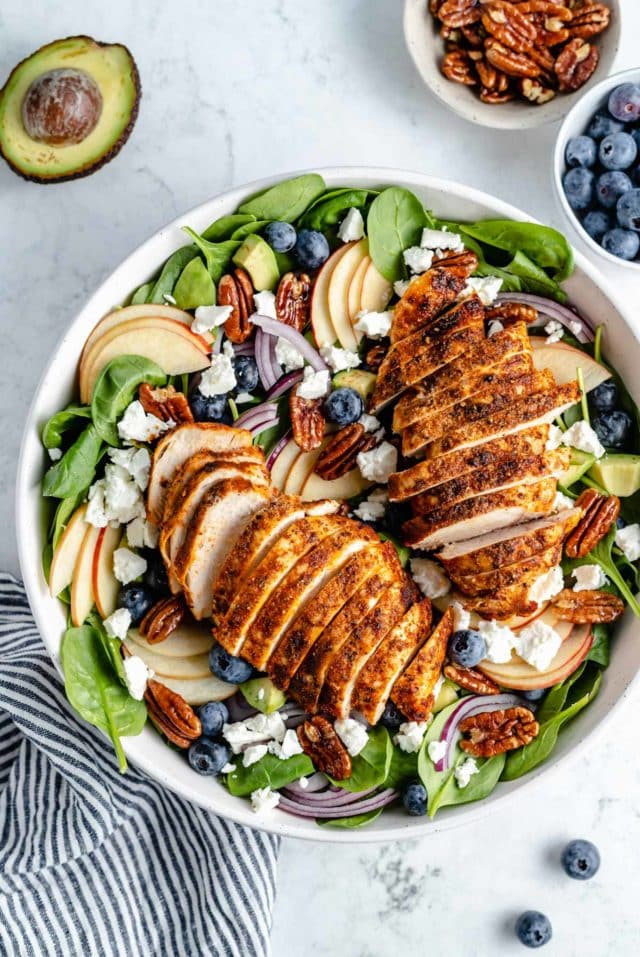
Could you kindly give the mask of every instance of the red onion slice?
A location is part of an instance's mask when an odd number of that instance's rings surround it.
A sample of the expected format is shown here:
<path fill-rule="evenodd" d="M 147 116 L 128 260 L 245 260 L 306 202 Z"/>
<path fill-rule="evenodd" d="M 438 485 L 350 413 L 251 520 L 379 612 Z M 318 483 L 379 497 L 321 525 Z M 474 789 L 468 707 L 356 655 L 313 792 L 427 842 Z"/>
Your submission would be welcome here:
<path fill-rule="evenodd" d="M 286 374 L 275 383 L 267 393 L 267 399 L 277 399 L 291 389 L 303 378 L 303 374 L 301 370 L 297 370 Z"/>
<path fill-rule="evenodd" d="M 257 314 L 250 317 L 252 323 L 269 336 L 283 338 L 292 344 L 312 367 L 316 371 L 325 371 L 328 367 L 317 351 L 302 334 L 290 326 L 275 319 Z"/>
<path fill-rule="evenodd" d="M 505 693 L 491 696 L 471 695 L 462 698 L 447 720 L 442 730 L 439 740 L 446 742 L 447 750 L 443 758 L 434 765 L 436 771 L 440 772 L 451 768 L 454 750 L 458 739 L 458 726 L 463 719 L 482 712 L 489 712 L 512 707 L 520 706 L 524 703 L 518 696 L 513 694 Z"/>
<path fill-rule="evenodd" d="M 558 303 L 554 300 L 528 293 L 500 293 L 497 297 L 496 302 L 514 302 L 534 306 L 544 318 L 533 325 L 544 325 L 544 319 L 553 319 L 561 323 L 580 343 L 585 344 L 594 340 L 594 335 L 591 325 L 584 317 L 568 307 Z M 576 333 L 571 327 L 571 323 L 581 322 L 582 330 Z"/>
<path fill-rule="evenodd" d="M 291 439 L 292 434 L 290 429 L 277 443 L 272 450 L 269 455 L 266 462 L 267 469 L 270 471 L 280 453 Z"/>
<path fill-rule="evenodd" d="M 253 432 L 254 428 L 265 422 L 269 422 L 273 420 L 277 419 L 277 404 L 265 402 L 253 407 L 242 414 L 234 423 L 234 427 L 239 428 L 245 428 Z"/>
<path fill-rule="evenodd" d="M 255 342 L 252 340 L 248 340 L 248 341 L 234 345 L 234 352 L 236 356 L 254 356 L 255 352 Z"/>
<path fill-rule="evenodd" d="M 266 391 L 272 387 L 280 376 L 281 371 L 274 369 L 271 352 L 273 339 L 259 328 L 256 337 L 255 356 L 260 378 Z"/>
<path fill-rule="evenodd" d="M 281 795 L 279 805 L 281 809 L 296 816 L 310 818 L 327 819 L 347 817 L 351 817 L 381 809 L 396 799 L 399 793 L 394 789 L 385 789 L 379 793 L 363 800 L 356 800 L 347 806 L 333 807 L 313 807 L 298 801 L 294 801 Z"/>

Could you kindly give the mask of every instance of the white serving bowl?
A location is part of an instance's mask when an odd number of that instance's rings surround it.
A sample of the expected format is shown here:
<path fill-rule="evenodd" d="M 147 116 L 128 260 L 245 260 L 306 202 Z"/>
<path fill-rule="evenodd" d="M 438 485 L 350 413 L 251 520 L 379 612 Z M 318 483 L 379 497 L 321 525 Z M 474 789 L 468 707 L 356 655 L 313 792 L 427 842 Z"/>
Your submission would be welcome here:
<path fill-rule="evenodd" d="M 151 277 L 168 256 L 184 242 L 183 223 L 200 230 L 217 217 L 233 211 L 244 198 L 286 177 L 276 176 L 235 189 L 203 203 L 159 231 L 119 265 L 86 304 L 68 328 L 41 379 L 25 425 L 17 479 L 17 535 L 22 573 L 33 612 L 44 642 L 58 668 L 60 640 L 66 624 L 62 603 L 50 596 L 40 563 L 45 537 L 44 503 L 39 490 L 48 460 L 39 438 L 42 426 L 49 416 L 69 402 L 74 394 L 77 363 L 85 339 L 100 317 L 124 300 L 134 287 Z M 331 842 L 361 842 L 423 836 L 474 820 L 513 796 L 531 788 L 533 782 L 551 774 L 555 768 L 588 746 L 593 734 L 627 696 L 640 667 L 640 628 L 629 612 L 618 625 L 612 663 L 605 675 L 602 690 L 595 702 L 566 729 L 549 761 L 524 778 L 500 785 L 484 802 L 443 809 L 433 822 L 409 817 L 400 809 L 385 812 L 376 822 L 362 830 L 339 830 L 317 826 L 313 821 L 298 819 L 276 809 L 263 816 L 256 815 L 244 799 L 231 796 L 222 785 L 191 770 L 184 756 L 167 747 L 150 726 L 139 737 L 125 739 L 125 750 L 131 762 L 170 789 L 213 812 L 243 824 L 268 830 L 282 835 Z M 329 186 L 361 185 L 367 188 L 397 183 L 414 191 L 427 206 L 444 218 L 457 221 L 491 218 L 531 219 L 523 212 L 479 191 L 417 173 L 379 168 L 342 167 L 320 170 Z M 565 284 L 572 300 L 585 314 L 607 324 L 606 351 L 640 403 L 640 386 L 636 374 L 640 356 L 640 348 L 630 324 L 595 268 L 581 256 L 576 257 L 576 272 Z"/>
<path fill-rule="evenodd" d="M 627 82 L 640 83 L 640 68 L 635 68 L 609 76 L 583 94 L 567 115 L 559 130 L 554 150 L 553 167 L 553 179 L 556 196 L 565 219 L 591 250 L 613 264 L 637 271 L 640 271 L 640 257 L 632 261 L 626 261 L 609 253 L 593 239 L 588 234 L 567 201 L 562 184 L 563 178 L 568 169 L 565 156 L 568 141 L 575 136 L 585 133 L 590 121 L 596 112 L 606 107 L 610 93 L 618 86 Z"/>
<path fill-rule="evenodd" d="M 560 94 L 546 104 L 537 106 L 518 100 L 498 105 L 482 103 L 474 89 L 448 80 L 442 73 L 440 67 L 445 50 L 444 43 L 438 32 L 438 25 L 429 11 L 427 0 L 405 0 L 404 15 L 404 31 L 406 44 L 414 62 L 425 83 L 432 93 L 448 107 L 470 122 L 495 129 L 522 130 L 561 120 L 583 92 L 591 88 L 611 72 L 620 46 L 622 6 L 621 0 L 605 0 L 612 11 L 611 22 L 607 30 L 594 39 L 600 51 L 600 61 L 594 74 L 581 90 L 568 94 Z"/>

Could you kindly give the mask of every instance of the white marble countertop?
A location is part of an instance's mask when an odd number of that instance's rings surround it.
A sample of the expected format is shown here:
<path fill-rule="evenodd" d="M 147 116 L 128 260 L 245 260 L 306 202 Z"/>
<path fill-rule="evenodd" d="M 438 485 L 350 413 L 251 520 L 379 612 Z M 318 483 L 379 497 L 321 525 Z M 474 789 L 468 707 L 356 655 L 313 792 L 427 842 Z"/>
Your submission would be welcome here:
<path fill-rule="evenodd" d="M 400 0 L 186 0 L 180 3 L 74 0 L 60 4 L 25 0 L 0 4 L 0 76 L 4 77 L 18 60 L 53 37 L 83 33 L 128 44 L 138 60 L 144 92 L 139 121 L 129 144 L 115 161 L 91 178 L 45 188 L 22 181 L 0 166 L 0 318 L 3 337 L 3 435 L 0 450 L 0 566 L 17 572 L 13 514 L 14 475 L 23 421 L 38 378 L 63 329 L 91 291 L 134 246 L 181 211 L 230 186 L 274 172 L 334 164 L 366 164 L 422 170 L 485 189 L 528 210 L 543 221 L 563 226 L 551 192 L 550 154 L 555 128 L 509 135 L 473 127 L 451 115 L 427 94 L 404 50 Z M 583 763 L 568 767 L 532 791 L 529 803 L 520 801 L 473 827 L 411 843 L 343 848 L 287 842 L 283 847 L 274 931 L 274 955 L 364 957 L 442 955 L 485 957 L 524 954 L 511 931 L 514 915 L 527 907 L 547 911 L 555 926 L 555 939 L 543 952 L 550 957 L 629 957 L 639 951 L 640 923 L 637 906 L 640 772 L 633 702 L 612 723 Z M 558 868 L 558 850 L 568 838 L 586 836 L 600 845 L 604 862 L 596 880 L 583 884 L 569 881 Z M 622 0 L 627 22 L 617 68 L 635 66 L 640 14 L 636 0 Z M 605 270 L 632 307 L 640 289 L 638 276 L 612 265 Z"/>

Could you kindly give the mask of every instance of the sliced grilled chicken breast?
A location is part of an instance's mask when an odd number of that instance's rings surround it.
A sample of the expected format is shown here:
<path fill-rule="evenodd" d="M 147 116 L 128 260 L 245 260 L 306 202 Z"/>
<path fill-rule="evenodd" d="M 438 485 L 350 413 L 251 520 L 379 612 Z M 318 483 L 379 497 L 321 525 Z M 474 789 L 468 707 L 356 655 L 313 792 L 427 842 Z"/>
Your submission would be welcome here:
<path fill-rule="evenodd" d="M 327 515 L 299 519 L 288 526 L 252 571 L 234 597 L 225 616 L 214 631 L 215 637 L 230 654 L 242 654 L 243 645 L 256 618 L 278 585 L 301 558 L 339 527 L 338 516 Z"/>
<path fill-rule="evenodd" d="M 391 693 L 391 699 L 409 721 L 425 721 L 431 713 L 435 702 L 434 688 L 441 674 L 449 639 L 453 629 L 453 614 L 451 609 L 447 609 L 437 626 L 423 643 L 409 664 L 394 684 Z"/>
<path fill-rule="evenodd" d="M 187 603 L 194 617 L 200 619 L 211 616 L 212 588 L 218 569 L 244 527 L 254 513 L 268 502 L 273 492 L 267 487 L 254 485 L 245 479 L 233 478 L 217 483 L 207 491 L 198 506 L 189 526 L 184 542 L 172 567 L 174 573 L 182 585 Z"/>
<path fill-rule="evenodd" d="M 424 516 L 411 519 L 403 524 L 403 539 L 408 546 L 428 551 L 452 542 L 456 542 L 522 522 L 530 518 L 538 518 L 548 514 L 552 509 L 557 487 L 556 478 L 547 478 L 536 483 L 521 485 L 469 499 L 447 509 L 437 509 Z"/>
<path fill-rule="evenodd" d="M 318 516 L 334 514 L 340 509 L 340 503 L 334 500 L 324 500 L 315 502 L 303 503 L 299 497 L 278 495 L 254 516 L 238 538 L 221 567 L 213 586 L 212 615 L 214 621 L 218 621 L 227 611 L 234 596 L 242 589 L 247 578 L 288 527 L 295 522 L 307 516 Z"/>
<path fill-rule="evenodd" d="M 488 595 L 516 584 L 532 583 L 539 577 L 560 563 L 562 556 L 562 541 L 517 562 L 504 565 L 498 568 L 484 572 L 462 576 L 455 575 L 451 580 L 462 594 L 472 596 Z"/>
<path fill-rule="evenodd" d="M 422 327 L 430 323 L 449 305 L 455 301 L 464 288 L 468 277 L 472 273 L 465 268 L 445 267 L 435 265 L 413 281 L 403 296 L 395 307 L 391 332 L 391 342 L 396 343 Z"/>
<path fill-rule="evenodd" d="M 176 472 L 185 461 L 199 452 L 206 449 L 217 451 L 252 446 L 252 436 L 249 431 L 215 423 L 196 422 L 182 424 L 165 434 L 156 445 L 153 455 L 147 494 L 147 515 L 149 520 L 158 526 L 162 520 L 164 500 L 168 486 Z"/>
<path fill-rule="evenodd" d="M 228 464 L 244 464 L 265 465 L 264 452 L 257 446 L 219 451 L 214 451 L 207 449 L 197 453 L 185 461 L 177 470 L 167 488 L 164 501 L 162 522 L 170 521 L 175 511 L 175 503 L 182 490 L 195 474 L 206 464 L 213 462 Z"/>
<path fill-rule="evenodd" d="M 356 679 L 351 698 L 351 708 L 362 715 L 370 724 L 377 724 L 381 717 L 392 688 L 405 666 L 416 650 L 430 632 L 432 617 L 432 610 L 429 598 L 412 605 L 400 620 L 383 639 L 379 646 L 367 661 Z"/>
<path fill-rule="evenodd" d="M 384 590 L 371 612 L 363 620 L 357 630 L 342 647 L 329 666 L 321 692 L 318 704 L 319 712 L 338 718 L 347 717 L 351 709 L 351 697 L 357 679 L 362 669 L 388 633 L 401 619 L 413 602 L 417 600 L 418 592 L 413 582 L 408 577 L 404 582 L 392 585 Z"/>
<path fill-rule="evenodd" d="M 372 574 L 383 559 L 385 553 L 382 545 L 378 540 L 356 552 L 330 580 L 326 582 L 303 611 L 287 629 L 267 663 L 267 672 L 277 687 L 287 690 L 297 669 L 316 640 L 348 601 Z"/>

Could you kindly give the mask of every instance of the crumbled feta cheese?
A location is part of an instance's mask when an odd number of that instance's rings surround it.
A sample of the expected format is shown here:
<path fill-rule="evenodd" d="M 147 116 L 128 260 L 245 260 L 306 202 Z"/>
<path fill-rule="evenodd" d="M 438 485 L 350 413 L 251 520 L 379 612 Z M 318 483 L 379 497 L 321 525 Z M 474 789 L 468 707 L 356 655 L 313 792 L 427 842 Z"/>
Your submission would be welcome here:
<path fill-rule="evenodd" d="M 174 420 L 163 421 L 154 415 L 146 412 L 139 400 L 134 400 L 126 409 L 118 425 L 118 434 L 124 442 L 151 442 L 162 434 L 175 426 Z"/>
<path fill-rule="evenodd" d="M 369 495 L 367 500 L 370 502 L 387 504 L 389 500 L 388 491 L 383 488 L 374 489 Z"/>
<path fill-rule="evenodd" d="M 200 393 L 206 397 L 217 395 L 226 394 L 235 388 L 237 383 L 231 356 L 223 352 L 223 353 L 211 356 L 211 366 L 202 372 L 198 386 Z"/>
<path fill-rule="evenodd" d="M 564 327 L 558 320 L 551 320 L 544 326 L 544 330 L 547 335 L 547 345 L 561 340 L 564 334 Z"/>
<path fill-rule="evenodd" d="M 558 491 L 555 496 L 553 505 L 554 511 L 560 511 L 573 508 L 575 503 L 573 499 L 559 491 Z"/>
<path fill-rule="evenodd" d="M 606 450 L 600 442 L 596 433 L 592 427 L 584 420 L 579 420 L 564 432 L 562 436 L 562 444 L 593 455 L 598 459 L 604 455 Z"/>
<path fill-rule="evenodd" d="M 275 356 L 279 365 L 282 366 L 285 372 L 290 372 L 304 367 L 304 358 L 300 352 L 287 340 L 281 337 L 278 337 L 275 349 Z"/>
<path fill-rule="evenodd" d="M 437 562 L 429 559 L 413 558 L 410 563 L 411 575 L 425 597 L 433 599 L 446 595 L 451 589 L 451 583 L 441 567 Z"/>
<path fill-rule="evenodd" d="M 346 243 L 362 239 L 365 233 L 364 220 L 360 211 L 358 208 L 353 207 L 349 209 L 338 230 L 338 238 Z"/>
<path fill-rule="evenodd" d="M 422 234 L 420 243 L 422 247 L 437 250 L 451 250 L 457 253 L 464 251 L 464 244 L 460 234 L 450 232 L 447 230 L 437 230 L 429 228 L 424 228 Z"/>
<path fill-rule="evenodd" d="M 47 450 L 49 457 L 52 462 L 56 462 L 61 459 L 63 453 L 60 448 L 49 448 Z"/>
<path fill-rule="evenodd" d="M 111 448 L 108 451 L 108 455 L 112 463 L 124 468 L 137 484 L 141 491 L 146 490 L 148 484 L 151 461 L 149 451 L 145 448 L 128 447 L 123 449 Z"/>
<path fill-rule="evenodd" d="M 631 562 L 635 562 L 640 556 L 640 524 L 634 523 L 617 530 L 615 538 L 615 543 L 622 551 L 627 559 Z"/>
<path fill-rule="evenodd" d="M 395 293 L 400 299 L 404 296 L 412 282 L 414 277 L 411 279 L 404 279 L 398 280 L 394 282 L 393 287 Z"/>
<path fill-rule="evenodd" d="M 288 729 L 285 733 L 284 737 L 281 742 L 274 740 L 270 741 L 268 747 L 269 752 L 273 754 L 281 760 L 285 760 L 295 755 L 304 753 L 296 733 L 294 729 Z"/>
<path fill-rule="evenodd" d="M 572 572 L 572 577 L 576 580 L 572 591 L 598 590 L 607 584 L 608 579 L 599 565 L 593 564 L 587 564 L 576 567 Z"/>
<path fill-rule="evenodd" d="M 559 650 L 562 640 L 559 634 L 551 627 L 538 619 L 524 628 L 520 629 L 516 637 L 516 652 L 528 663 L 538 670 L 543 671 L 547 670 Z"/>
<path fill-rule="evenodd" d="M 453 631 L 459 631 L 468 629 L 470 625 L 471 619 L 470 613 L 464 608 L 462 604 L 454 600 L 450 605 L 453 616 Z"/>
<path fill-rule="evenodd" d="M 385 513 L 385 507 L 383 503 L 377 502 L 373 502 L 368 499 L 361 502 L 353 511 L 353 515 L 365 522 L 374 522 L 382 518 Z"/>
<path fill-rule="evenodd" d="M 153 673 L 139 656 L 134 655 L 123 658 L 123 666 L 126 685 L 132 698 L 138 700 L 142 700 L 146 689 L 148 680 L 153 677 Z"/>
<path fill-rule="evenodd" d="M 175 298 L 172 294 L 164 292 L 163 295 L 163 299 L 165 303 L 171 305 L 175 306 L 177 302 Z"/>
<path fill-rule="evenodd" d="M 390 476 L 396 471 L 398 458 L 397 448 L 385 441 L 370 451 L 358 453 L 356 461 L 362 475 L 366 480 L 382 484 L 387 483 Z"/>
<path fill-rule="evenodd" d="M 381 428 L 381 423 L 375 416 L 365 413 L 363 413 L 358 421 L 364 427 L 365 431 L 369 433 L 374 432 Z"/>
<path fill-rule="evenodd" d="M 273 292 L 265 290 L 254 294 L 255 313 L 270 318 L 277 319 L 276 302 L 276 298 Z"/>
<path fill-rule="evenodd" d="M 248 745 L 268 742 L 272 740 L 282 742 L 287 729 L 283 719 L 279 711 L 271 714 L 265 714 L 259 713 L 241 721 L 225 724 L 222 732 L 223 736 L 230 746 L 234 754 L 238 754 Z"/>
<path fill-rule="evenodd" d="M 388 335 L 391 328 L 393 314 L 391 310 L 379 312 L 373 311 L 362 311 L 357 314 L 357 320 L 355 324 L 355 330 L 361 333 L 371 339 L 380 339 L 384 338 Z"/>
<path fill-rule="evenodd" d="M 125 608 L 118 608 L 110 615 L 104 619 L 103 624 L 105 631 L 109 637 L 113 637 L 122 641 L 127 635 L 132 619 L 129 610 Z"/>
<path fill-rule="evenodd" d="M 564 434 L 560 428 L 552 423 L 549 426 L 549 431 L 546 446 L 546 451 L 553 451 L 559 448 L 563 443 L 563 438 Z"/>
<path fill-rule="evenodd" d="M 552 599 L 564 589 L 564 578 L 561 566 L 556 566 L 540 576 L 534 581 L 529 590 L 528 598 L 537 604 L 541 604 Z"/>
<path fill-rule="evenodd" d="M 105 528 L 109 523 L 109 517 L 107 513 L 105 499 L 105 480 L 101 479 L 96 482 L 89 488 L 88 495 L 88 503 L 85 515 L 85 521 L 95 527 L 100 528 Z"/>
<path fill-rule="evenodd" d="M 242 761 L 243 766 L 246 768 L 256 763 L 266 755 L 268 751 L 268 746 L 263 743 L 259 743 L 247 747 L 243 754 Z"/>
<path fill-rule="evenodd" d="M 427 745 L 427 752 L 429 757 L 434 765 L 439 763 L 444 757 L 447 751 L 447 745 L 446 741 L 440 740 L 434 740 Z"/>
<path fill-rule="evenodd" d="M 502 285 L 502 279 L 494 276 L 486 277 L 471 277 L 467 279 L 467 284 L 458 298 L 462 298 L 469 296 L 475 293 L 480 299 L 483 305 L 488 306 L 494 302 L 499 292 Z"/>
<path fill-rule="evenodd" d="M 115 550 L 113 557 L 113 569 L 115 577 L 121 584 L 125 585 L 139 577 L 147 570 L 147 562 L 142 556 L 138 555 L 126 547 L 121 547 Z"/>
<path fill-rule="evenodd" d="M 367 728 L 357 720 L 350 718 L 336 720 L 334 723 L 334 728 L 338 736 L 352 757 L 356 756 L 363 750 L 367 743 L 368 739 L 368 733 Z"/>
<path fill-rule="evenodd" d="M 459 788 L 463 789 L 469 784 L 471 777 L 479 772 L 479 769 L 475 760 L 476 759 L 470 757 L 466 759 L 454 769 L 454 777 Z"/>
<path fill-rule="evenodd" d="M 570 330 L 576 338 L 578 337 L 583 330 L 584 326 L 582 321 L 578 319 L 573 320 L 569 320 L 568 325 Z"/>
<path fill-rule="evenodd" d="M 327 395 L 330 389 L 330 374 L 328 370 L 314 371 L 311 366 L 306 366 L 303 373 L 303 378 L 297 389 L 297 396 L 300 398 L 310 400 L 321 398 Z"/>
<path fill-rule="evenodd" d="M 421 274 L 428 270 L 431 266 L 434 258 L 433 252 L 429 249 L 418 246 L 414 246 L 404 250 L 403 257 L 405 263 L 414 274 Z"/>
<path fill-rule="evenodd" d="M 151 523 L 142 517 L 138 517 L 126 525 L 126 535 L 128 544 L 133 548 L 153 548 L 157 547 L 159 536 L 159 530 L 157 526 Z"/>
<path fill-rule="evenodd" d="M 511 654 L 515 641 L 515 635 L 508 626 L 502 625 L 495 621 L 479 621 L 477 629 L 485 640 L 487 647 L 486 660 L 498 664 L 507 662 L 511 660 Z"/>
<path fill-rule="evenodd" d="M 221 768 L 221 773 L 226 774 L 230 774 L 236 770 L 236 766 L 233 762 L 228 762 Z"/>
<path fill-rule="evenodd" d="M 276 808 L 280 800 L 280 795 L 268 787 L 257 789 L 252 792 L 250 798 L 253 811 L 258 814 Z"/>
<path fill-rule="evenodd" d="M 191 329 L 194 333 L 201 334 L 212 330 L 224 324 L 231 315 L 233 311 L 232 306 L 209 305 L 196 307 L 195 316 L 191 324 Z"/>
<path fill-rule="evenodd" d="M 393 740 L 400 749 L 406 753 L 417 753 L 420 748 L 429 723 L 428 721 L 422 722 L 411 721 L 401 724 Z"/>
<path fill-rule="evenodd" d="M 301 789 L 305 790 L 308 788 L 309 784 L 309 779 L 306 777 L 302 777 L 298 779 L 298 784 Z"/>
<path fill-rule="evenodd" d="M 145 515 L 144 503 L 140 486 L 122 466 L 110 464 L 105 466 L 104 489 L 104 497 L 106 510 L 110 521 L 124 524 Z"/>
<path fill-rule="evenodd" d="M 240 392 L 236 394 L 235 401 L 237 405 L 241 404 L 245 404 L 254 401 L 254 396 L 249 393 L 245 392 Z"/>
<path fill-rule="evenodd" d="M 358 353 L 347 349 L 338 348 L 332 345 L 321 346 L 319 351 L 321 356 L 334 373 L 358 367 L 361 363 Z"/>
<path fill-rule="evenodd" d="M 264 688 L 260 688 L 257 695 L 257 699 L 261 702 L 264 698 L 265 696 L 265 690 Z"/>
<path fill-rule="evenodd" d="M 492 320 L 489 324 L 488 328 L 487 335 L 490 338 L 499 333 L 504 331 L 504 327 L 503 323 L 499 320 Z"/>

